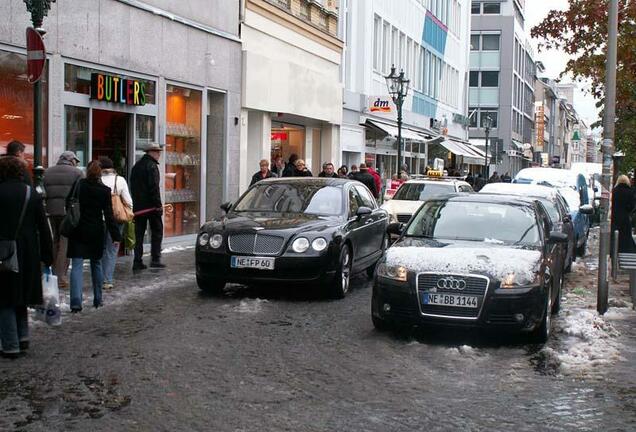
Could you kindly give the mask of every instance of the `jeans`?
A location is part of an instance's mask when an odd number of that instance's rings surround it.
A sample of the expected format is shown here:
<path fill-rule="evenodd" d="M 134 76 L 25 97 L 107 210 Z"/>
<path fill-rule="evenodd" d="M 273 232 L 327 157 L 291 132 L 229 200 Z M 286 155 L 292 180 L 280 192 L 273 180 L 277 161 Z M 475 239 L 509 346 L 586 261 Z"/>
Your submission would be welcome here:
<path fill-rule="evenodd" d="M 82 310 L 83 286 L 83 263 L 84 259 L 80 258 L 72 258 L 71 283 L 70 295 L 71 307 L 72 310 Z M 94 307 L 98 307 L 102 305 L 102 287 L 104 279 L 101 260 L 97 260 L 91 259 L 90 262 L 92 283 L 93 287 L 93 303 Z"/>
<path fill-rule="evenodd" d="M 68 239 L 60 234 L 60 229 L 61 223 L 64 218 L 63 216 L 52 216 L 49 218 L 53 233 L 54 243 L 54 255 L 53 272 L 58 278 L 58 283 L 67 283 L 67 273 L 69 265 L 69 259 L 66 257 L 67 253 L 67 247 Z"/>
<path fill-rule="evenodd" d="M 134 251 L 134 262 L 142 262 L 144 237 L 148 223 L 150 225 L 151 239 L 151 256 L 153 262 L 159 262 L 161 258 L 161 245 L 163 237 L 163 224 L 161 216 L 159 213 L 151 213 L 151 214 L 135 217 L 135 227 L 136 243 Z"/>
<path fill-rule="evenodd" d="M 108 230 L 105 230 L 104 249 L 103 256 L 101 262 L 103 270 L 104 279 L 104 283 L 109 284 L 113 284 L 113 276 L 116 262 L 118 254 L 119 248 L 114 246 L 111 236 Z M 123 224 L 119 224 L 118 228 L 121 235 L 123 228 Z"/>
<path fill-rule="evenodd" d="M 20 353 L 19 343 L 24 342 L 29 340 L 29 333 L 27 309 L 26 306 L 16 306 L 14 307 L 6 307 L 0 308 L 0 341 L 2 345 L 2 351 L 5 353 Z"/>

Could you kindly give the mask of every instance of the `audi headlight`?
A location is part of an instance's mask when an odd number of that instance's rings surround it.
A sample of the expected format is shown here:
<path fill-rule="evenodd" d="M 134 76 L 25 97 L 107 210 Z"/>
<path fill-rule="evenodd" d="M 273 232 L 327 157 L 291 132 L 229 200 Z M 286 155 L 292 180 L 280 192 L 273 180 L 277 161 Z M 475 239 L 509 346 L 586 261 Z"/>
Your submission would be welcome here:
<path fill-rule="evenodd" d="M 311 245 L 313 250 L 320 252 L 326 249 L 328 245 L 327 241 L 324 238 L 320 237 L 313 240 L 313 241 Z"/>
<path fill-rule="evenodd" d="M 406 268 L 402 266 L 391 266 L 384 263 L 380 263 L 377 268 L 377 272 L 378 276 L 398 281 L 405 282 L 407 281 L 407 276 L 408 272 Z"/>
<path fill-rule="evenodd" d="M 306 252 L 309 248 L 310 247 L 310 243 L 308 239 L 303 237 L 300 237 L 295 240 L 294 241 L 292 245 L 292 250 L 297 253 L 302 253 Z"/>
<path fill-rule="evenodd" d="M 220 234 L 217 234 L 213 235 L 210 241 L 210 246 L 215 249 L 218 249 L 222 244 L 223 240 L 223 236 Z"/>
<path fill-rule="evenodd" d="M 531 276 L 518 274 L 513 272 L 508 274 L 502 278 L 501 283 L 501 288 L 517 288 L 527 286 L 540 285 L 540 273 L 535 273 Z"/>
<path fill-rule="evenodd" d="M 209 241 L 209 234 L 205 233 L 202 233 L 199 237 L 198 241 L 199 245 L 203 247 L 207 245 Z"/>

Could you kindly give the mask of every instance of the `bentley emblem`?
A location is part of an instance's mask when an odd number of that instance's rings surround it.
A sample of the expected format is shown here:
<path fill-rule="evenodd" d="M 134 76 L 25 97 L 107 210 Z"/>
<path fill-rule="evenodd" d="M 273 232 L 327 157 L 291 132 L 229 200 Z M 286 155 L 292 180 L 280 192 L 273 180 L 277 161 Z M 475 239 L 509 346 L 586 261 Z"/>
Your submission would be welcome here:
<path fill-rule="evenodd" d="M 264 230 L 266 228 L 260 227 L 254 227 L 252 228 L 256 231 Z"/>
<path fill-rule="evenodd" d="M 453 277 L 447 277 L 441 278 L 437 281 L 436 287 L 440 289 L 460 290 L 464 290 L 466 287 L 466 281 L 462 279 L 456 279 Z"/>

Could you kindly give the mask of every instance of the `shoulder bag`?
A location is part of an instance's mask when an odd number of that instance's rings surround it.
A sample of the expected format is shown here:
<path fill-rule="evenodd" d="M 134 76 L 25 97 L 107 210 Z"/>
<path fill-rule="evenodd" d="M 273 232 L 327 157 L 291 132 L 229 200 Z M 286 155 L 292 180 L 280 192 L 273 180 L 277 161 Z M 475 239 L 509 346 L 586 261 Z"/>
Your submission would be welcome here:
<path fill-rule="evenodd" d="M 66 214 L 60 226 L 60 232 L 63 236 L 68 238 L 79 224 L 80 218 L 80 204 L 79 200 L 80 184 L 81 179 L 79 177 L 74 184 L 71 192 L 67 200 L 66 209 Z"/>
<path fill-rule="evenodd" d="M 124 223 L 129 222 L 134 218 L 134 214 L 132 210 L 122 199 L 118 192 L 117 187 L 117 181 L 118 175 L 115 176 L 114 187 L 111 196 L 112 206 L 113 212 L 113 216 L 116 222 L 120 223 Z"/>
<path fill-rule="evenodd" d="M 17 253 L 17 239 L 19 235 L 28 204 L 30 200 L 31 192 L 31 187 L 26 186 L 25 199 L 21 212 L 15 234 L 13 239 L 5 240 L 0 240 L 0 273 L 8 272 L 19 273 L 19 265 Z"/>

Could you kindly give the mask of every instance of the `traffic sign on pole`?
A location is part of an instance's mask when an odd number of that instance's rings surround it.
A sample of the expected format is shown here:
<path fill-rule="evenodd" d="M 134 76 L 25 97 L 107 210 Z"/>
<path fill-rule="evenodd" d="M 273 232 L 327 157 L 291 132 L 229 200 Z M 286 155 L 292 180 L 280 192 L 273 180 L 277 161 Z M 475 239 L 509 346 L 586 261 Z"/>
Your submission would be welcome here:
<path fill-rule="evenodd" d="M 45 65 L 46 56 L 44 43 L 42 37 L 38 31 L 31 27 L 29 27 L 26 32 L 27 46 L 27 77 L 29 83 L 33 84 L 39 81 L 42 77 Z"/>

